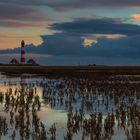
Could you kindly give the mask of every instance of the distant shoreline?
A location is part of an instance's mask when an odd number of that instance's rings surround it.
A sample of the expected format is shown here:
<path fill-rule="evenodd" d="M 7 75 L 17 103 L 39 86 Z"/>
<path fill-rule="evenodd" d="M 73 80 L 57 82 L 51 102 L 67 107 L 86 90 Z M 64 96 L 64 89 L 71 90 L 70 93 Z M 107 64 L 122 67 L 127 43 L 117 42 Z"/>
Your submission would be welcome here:
<path fill-rule="evenodd" d="M 4 66 L 0 66 L 0 71 L 3 73 L 20 74 L 24 73 L 33 74 L 38 74 L 45 75 L 50 74 L 69 75 L 80 75 L 87 74 L 85 75 L 98 74 L 112 74 L 133 75 L 140 75 L 140 66 L 32 66 L 22 65 L 18 66 L 10 65 L 2 65 Z"/>

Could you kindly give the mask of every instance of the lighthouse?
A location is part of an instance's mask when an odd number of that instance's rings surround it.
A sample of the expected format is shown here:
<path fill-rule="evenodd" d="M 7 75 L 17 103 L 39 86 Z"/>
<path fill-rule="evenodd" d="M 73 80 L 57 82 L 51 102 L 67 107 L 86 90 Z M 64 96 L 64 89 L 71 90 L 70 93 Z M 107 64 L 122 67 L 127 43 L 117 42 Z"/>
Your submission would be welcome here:
<path fill-rule="evenodd" d="M 25 43 L 23 39 L 21 42 L 21 57 L 20 62 L 21 64 L 25 64 L 26 59 L 25 58 Z"/>
<path fill-rule="evenodd" d="M 21 48 L 20 52 L 21 58 L 20 56 L 20 61 L 19 61 L 15 58 L 12 59 L 9 64 L 12 65 L 17 65 L 21 66 L 19 65 L 33 66 L 39 66 L 38 62 L 37 64 L 31 57 L 29 60 L 28 59 L 26 63 L 26 58 L 25 53 L 26 55 L 25 47 L 25 43 L 23 39 L 21 42 Z"/>

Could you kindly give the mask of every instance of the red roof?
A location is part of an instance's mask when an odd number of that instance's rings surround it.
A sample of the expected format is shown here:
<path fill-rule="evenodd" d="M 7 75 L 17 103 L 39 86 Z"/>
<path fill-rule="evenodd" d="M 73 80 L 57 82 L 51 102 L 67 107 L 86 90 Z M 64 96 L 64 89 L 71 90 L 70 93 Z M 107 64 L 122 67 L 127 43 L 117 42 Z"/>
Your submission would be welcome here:
<path fill-rule="evenodd" d="M 19 64 L 18 59 L 17 61 L 14 57 L 10 62 L 10 64 Z"/>
<path fill-rule="evenodd" d="M 37 64 L 33 59 L 29 59 L 27 62 L 27 64 Z"/>

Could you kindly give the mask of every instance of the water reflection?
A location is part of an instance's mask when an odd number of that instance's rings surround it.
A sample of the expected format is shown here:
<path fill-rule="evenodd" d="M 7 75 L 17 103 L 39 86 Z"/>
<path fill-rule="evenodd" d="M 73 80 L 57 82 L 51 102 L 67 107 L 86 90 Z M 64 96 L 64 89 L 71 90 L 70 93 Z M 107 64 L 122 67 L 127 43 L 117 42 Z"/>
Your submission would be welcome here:
<path fill-rule="evenodd" d="M 78 139 L 85 140 L 122 140 L 126 139 L 131 140 L 137 140 L 140 136 L 140 81 L 139 77 L 129 76 L 100 76 L 92 78 L 56 78 L 36 77 L 29 75 L 22 75 L 19 77 L 9 77 L 1 75 L 0 88 L 0 138 L 3 140 L 20 140 L 46 140 L 50 139 L 53 140 L 57 139 L 74 140 Z"/>

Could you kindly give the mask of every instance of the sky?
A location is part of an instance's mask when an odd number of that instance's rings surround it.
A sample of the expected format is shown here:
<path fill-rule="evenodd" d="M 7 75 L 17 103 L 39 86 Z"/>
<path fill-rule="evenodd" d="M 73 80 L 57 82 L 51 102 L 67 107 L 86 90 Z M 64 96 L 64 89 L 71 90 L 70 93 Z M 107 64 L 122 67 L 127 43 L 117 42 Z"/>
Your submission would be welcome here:
<path fill-rule="evenodd" d="M 19 60 L 20 56 L 20 44 L 21 40 L 24 40 L 26 44 L 26 59 L 34 58 L 39 64 L 45 65 L 86 65 L 90 64 L 105 65 L 140 65 L 140 1 L 138 0 L 70 0 L 0 0 L 0 63 L 8 63 L 13 57 Z"/>

